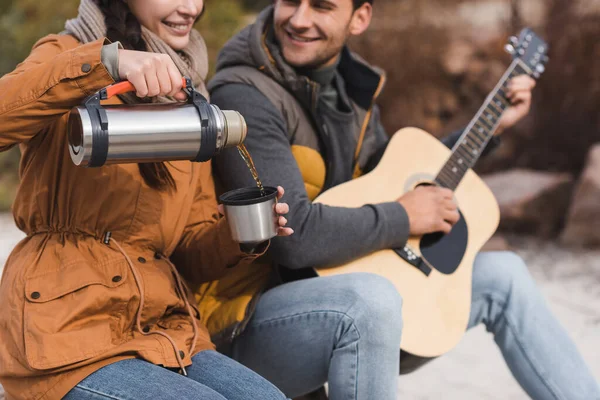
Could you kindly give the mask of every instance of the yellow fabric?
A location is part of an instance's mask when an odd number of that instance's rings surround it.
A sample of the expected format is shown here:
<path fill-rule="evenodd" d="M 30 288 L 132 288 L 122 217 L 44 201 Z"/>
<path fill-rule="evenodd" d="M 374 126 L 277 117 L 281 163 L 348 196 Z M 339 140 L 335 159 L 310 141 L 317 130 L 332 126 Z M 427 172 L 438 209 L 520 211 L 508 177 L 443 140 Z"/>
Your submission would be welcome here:
<path fill-rule="evenodd" d="M 253 297 L 265 289 L 268 283 L 271 272 L 271 262 L 267 260 L 259 260 L 252 264 L 237 268 L 221 280 L 202 285 L 196 295 L 199 310 L 203 321 L 212 337 L 221 333 L 235 324 L 245 320 L 246 310 Z"/>
<path fill-rule="evenodd" d="M 204 323 L 213 337 L 217 336 L 234 325 L 243 321 L 246 317 L 247 308 L 254 297 L 266 288 L 271 274 L 272 266 L 270 261 L 266 258 L 261 258 L 252 264 L 238 267 L 223 279 L 202 285 L 196 294 L 199 309 Z M 324 185 L 326 172 L 324 160 L 316 150 L 303 146 L 293 145 L 291 149 L 302 174 L 308 195 L 311 201 L 320 193 Z"/>
<path fill-rule="evenodd" d="M 314 149 L 308 147 L 297 145 L 292 145 L 291 148 L 292 153 L 300 169 L 308 196 L 311 201 L 315 199 L 321 191 L 325 183 L 326 171 L 325 163 L 320 153 Z"/>

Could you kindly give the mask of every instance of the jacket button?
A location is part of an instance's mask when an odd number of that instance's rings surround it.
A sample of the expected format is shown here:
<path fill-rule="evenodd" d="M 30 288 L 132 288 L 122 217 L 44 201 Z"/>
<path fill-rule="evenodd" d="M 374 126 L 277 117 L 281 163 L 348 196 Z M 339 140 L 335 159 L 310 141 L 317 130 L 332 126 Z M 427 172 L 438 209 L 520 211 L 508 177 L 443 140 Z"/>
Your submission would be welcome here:
<path fill-rule="evenodd" d="M 90 70 L 91 72 L 91 65 L 86 63 L 82 65 L 81 70 L 85 73 L 89 72 Z"/>
<path fill-rule="evenodd" d="M 185 354 L 183 350 L 182 352 L 180 349 L 179 354 L 182 359 L 185 358 Z"/>
<path fill-rule="evenodd" d="M 38 292 L 34 292 L 31 294 L 31 298 L 35 299 L 39 299 L 41 296 L 42 295 Z"/>
<path fill-rule="evenodd" d="M 146 263 L 146 259 L 142 257 L 139 257 L 138 260 L 140 263 Z"/>
<path fill-rule="evenodd" d="M 157 252 L 154 254 L 154 258 L 158 260 L 162 259 L 162 257 L 160 253 L 158 252 Z"/>
<path fill-rule="evenodd" d="M 148 333 L 151 329 L 149 325 L 145 325 L 147 326 L 144 326 L 142 330 L 144 333 Z"/>
<path fill-rule="evenodd" d="M 116 277 L 115 275 L 112 279 L 113 282 L 117 283 L 121 281 L 122 279 L 122 277 L 118 275 Z"/>

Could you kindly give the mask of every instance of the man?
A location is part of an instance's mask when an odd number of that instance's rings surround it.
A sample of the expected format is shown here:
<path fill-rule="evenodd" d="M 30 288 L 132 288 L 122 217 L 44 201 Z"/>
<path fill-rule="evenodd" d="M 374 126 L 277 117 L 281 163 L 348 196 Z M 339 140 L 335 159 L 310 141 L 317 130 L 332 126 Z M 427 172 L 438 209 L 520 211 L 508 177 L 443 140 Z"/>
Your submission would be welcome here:
<path fill-rule="evenodd" d="M 449 190 L 432 187 L 411 191 L 396 201 L 357 208 L 330 207 L 310 202 L 321 192 L 371 170 L 377 163 L 388 141 L 374 104 L 383 82 L 382 74 L 348 51 L 345 41 L 366 31 L 372 17 L 372 0 L 276 0 L 257 20 L 230 41 L 220 53 L 217 73 L 210 85 L 213 102 L 226 109 L 236 109 L 245 116 L 249 129 L 246 143 L 265 185 L 285 184 L 290 206 L 289 223 L 297 233 L 291 238 L 273 240 L 268 261 L 234 273 L 231 278 L 204 287 L 199 291 L 201 309 L 214 338 L 233 357 L 266 377 L 292 397 L 307 393 L 328 381 L 330 399 L 395 399 L 401 330 L 401 298 L 388 281 L 369 273 L 297 280 L 276 287 L 270 265 L 277 265 L 283 276 L 304 274 L 304 268 L 340 263 L 379 249 L 403 247 L 409 235 L 449 230 L 459 217 Z M 521 259 L 509 252 L 481 253 L 474 263 L 470 328 L 482 322 L 493 335 L 515 377 L 533 399 L 600 399 L 600 392 L 572 342 L 549 311 Z M 215 164 L 226 190 L 254 184 L 247 168 L 235 151 L 225 151 Z M 513 106 L 506 111 L 499 132 L 521 119 L 529 110 L 533 80 L 524 76 L 513 79 L 509 95 Z M 460 132 L 444 140 L 449 147 L 457 140 Z"/>

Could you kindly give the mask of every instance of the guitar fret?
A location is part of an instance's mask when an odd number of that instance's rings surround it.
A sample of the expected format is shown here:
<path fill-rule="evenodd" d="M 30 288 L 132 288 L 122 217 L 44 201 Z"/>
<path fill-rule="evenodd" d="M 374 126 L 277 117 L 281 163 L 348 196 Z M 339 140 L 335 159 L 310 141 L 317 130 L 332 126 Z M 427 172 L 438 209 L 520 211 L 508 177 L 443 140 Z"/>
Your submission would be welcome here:
<path fill-rule="evenodd" d="M 462 142 L 468 142 L 469 139 L 473 139 L 472 140 L 476 146 L 481 146 L 483 143 L 483 141 L 471 130 L 467 136 L 467 138 Z M 470 141 L 469 144 L 471 144 Z"/>
<path fill-rule="evenodd" d="M 495 102 L 493 98 L 489 103 L 490 108 L 493 108 L 499 112 L 499 116 L 501 115 L 504 110 L 504 109 L 501 102 L 497 101 L 496 100 Z"/>
<path fill-rule="evenodd" d="M 522 65 L 518 64 L 516 64 L 513 71 L 514 72 L 516 76 L 523 75 L 529 75 L 529 73 Z"/>
<path fill-rule="evenodd" d="M 471 121 L 470 129 L 462 136 L 458 144 L 455 146 L 452 154 L 441 169 L 436 178 L 436 182 L 443 186 L 453 190 L 458 186 L 469 169 L 471 169 L 479 158 L 484 149 L 504 111 L 510 107 L 510 102 L 506 97 L 509 81 L 517 76 L 529 73 L 522 66 L 517 63 L 513 63 L 512 70 L 507 71 L 504 76 L 503 80 L 499 82 L 494 92 L 489 95 L 486 101 L 479 110 L 476 118 Z"/>
<path fill-rule="evenodd" d="M 457 147 L 457 151 L 461 151 L 462 150 L 464 152 L 465 158 L 470 158 L 472 159 L 468 161 L 471 163 L 474 161 L 473 156 L 473 155 L 477 156 L 479 153 L 480 152 L 476 149 L 474 149 L 470 151 L 466 149 L 462 146 Z"/>
<path fill-rule="evenodd" d="M 472 156 L 478 154 L 481 150 L 482 145 L 480 144 L 474 144 L 468 143 L 468 145 L 464 145 L 463 148 L 467 153 L 470 156 L 465 160 L 469 163 L 471 163 L 474 161 L 475 157 Z"/>
<path fill-rule="evenodd" d="M 470 152 L 473 150 L 479 149 L 481 146 L 482 145 L 478 143 L 474 144 L 466 140 L 461 144 L 464 147 Z"/>
<path fill-rule="evenodd" d="M 495 106 L 496 105 L 504 110 L 509 106 L 509 104 L 506 99 L 498 94 L 496 94 L 493 98 L 495 102 Z"/>
<path fill-rule="evenodd" d="M 468 169 L 469 168 L 462 168 L 465 166 L 462 166 L 454 164 L 451 168 L 450 170 L 452 175 L 453 176 L 457 177 L 458 176 L 461 178 Z"/>
<path fill-rule="evenodd" d="M 478 119 L 479 120 L 475 121 L 475 125 L 479 127 L 478 128 L 474 133 L 482 142 L 485 141 L 485 137 L 490 133 L 489 128 Z M 478 134 L 482 134 L 485 136 L 483 137 L 482 137 Z"/>
<path fill-rule="evenodd" d="M 457 181 L 456 181 L 458 172 L 459 172 L 457 167 L 452 167 L 448 164 L 446 164 L 446 165 L 443 169 L 443 170 L 446 175 L 446 176 L 450 178 L 452 182 L 459 182 Z M 457 178 L 460 179 L 460 178 L 461 177 Z"/>
<path fill-rule="evenodd" d="M 439 175 L 435 178 L 435 182 L 436 182 L 447 188 L 450 188 L 451 186 L 451 184 L 446 181 L 441 175 L 442 174 L 437 174 Z"/>
<path fill-rule="evenodd" d="M 459 158 L 460 162 L 458 160 L 454 162 L 453 163 L 453 168 L 455 168 L 463 174 L 469 169 L 471 168 L 470 163 L 466 162 L 463 158 Z"/>
<path fill-rule="evenodd" d="M 484 111 L 489 113 L 493 115 L 495 118 L 499 118 L 501 116 L 502 112 L 493 107 L 492 103 L 491 102 L 487 104 L 484 110 Z"/>
<path fill-rule="evenodd" d="M 488 111 L 484 110 L 482 118 L 484 118 L 486 121 L 487 122 L 491 123 L 492 127 L 496 124 L 498 117 L 492 113 L 491 113 Z"/>
<path fill-rule="evenodd" d="M 457 148 L 457 151 L 463 151 L 463 157 L 467 159 L 470 162 L 474 161 L 473 160 L 473 156 L 472 158 L 473 151 L 477 150 L 477 148 L 467 148 L 467 146 L 462 145 Z"/>
<path fill-rule="evenodd" d="M 473 151 L 473 150 L 477 150 L 480 146 L 473 146 L 468 142 L 464 142 L 456 149 L 458 150 L 462 150 L 464 155 L 466 155 L 462 157 L 465 158 L 470 162 L 473 161 L 472 155 Z"/>
<path fill-rule="evenodd" d="M 475 123 L 472 130 L 471 131 L 473 135 L 474 136 L 478 138 L 481 143 L 483 143 L 484 139 L 479 135 L 487 136 L 488 132 L 482 124 L 477 125 L 479 121 L 475 121 Z"/>
<path fill-rule="evenodd" d="M 487 129 L 488 134 L 493 127 L 493 123 L 492 125 L 487 119 L 486 121 L 485 117 L 480 117 L 477 121 Z M 489 127 L 488 125 L 489 123 Z"/>
<path fill-rule="evenodd" d="M 446 179 L 445 177 L 447 183 L 449 183 L 448 187 L 452 187 L 455 188 L 459 182 L 461 178 L 457 179 L 450 174 L 446 169 L 442 169 L 444 170 L 440 171 L 440 175 L 445 174 Z"/>
<path fill-rule="evenodd" d="M 449 160 L 449 161 L 453 166 L 453 168 L 456 168 L 463 171 L 464 172 L 469 168 L 465 163 L 463 158 L 458 156 L 456 156 L 453 154 Z"/>

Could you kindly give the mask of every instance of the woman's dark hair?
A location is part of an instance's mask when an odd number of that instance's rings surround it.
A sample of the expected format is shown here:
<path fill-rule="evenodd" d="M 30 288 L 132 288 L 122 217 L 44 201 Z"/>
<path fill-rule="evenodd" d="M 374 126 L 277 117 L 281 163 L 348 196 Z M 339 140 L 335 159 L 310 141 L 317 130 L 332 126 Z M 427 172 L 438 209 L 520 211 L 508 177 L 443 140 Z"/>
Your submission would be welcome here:
<path fill-rule="evenodd" d="M 140 23 L 124 1 L 120 0 L 95 0 L 105 17 L 105 22 L 107 29 L 106 37 L 113 42 L 119 41 L 124 48 L 129 50 L 146 51 L 146 44 L 142 37 Z M 164 163 L 139 163 L 138 167 L 141 175 L 147 185 L 159 191 L 172 190 L 176 190 L 176 183 L 174 179 Z"/>

